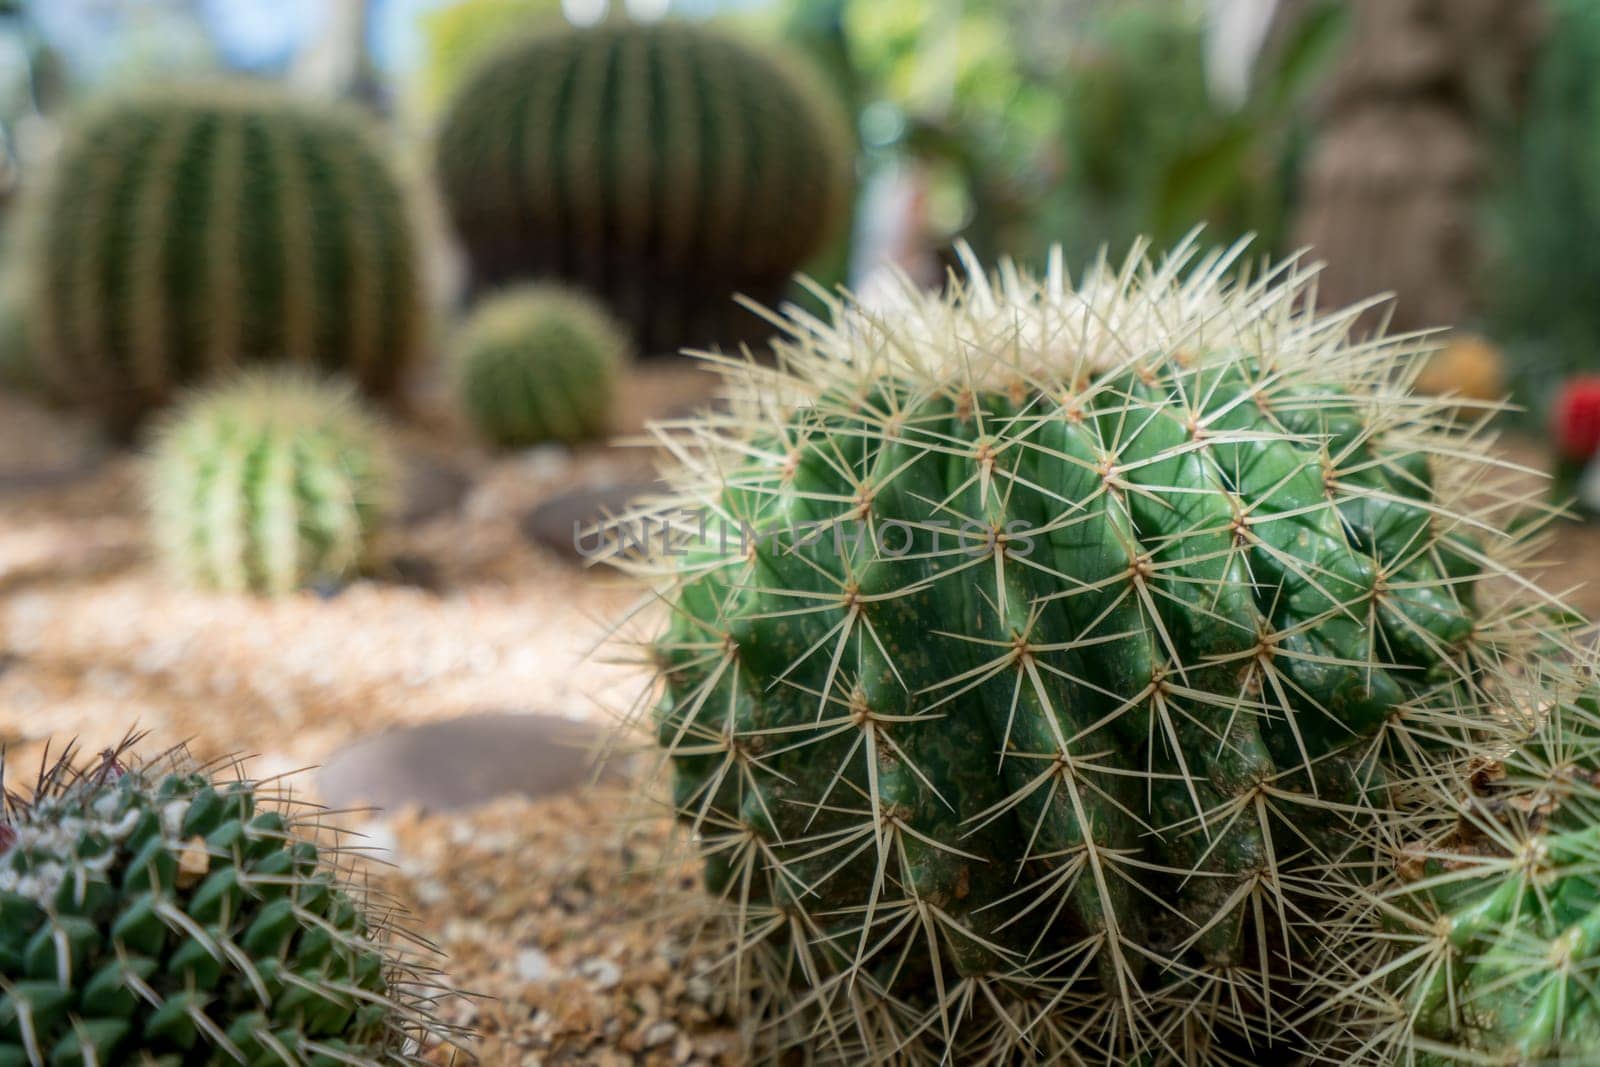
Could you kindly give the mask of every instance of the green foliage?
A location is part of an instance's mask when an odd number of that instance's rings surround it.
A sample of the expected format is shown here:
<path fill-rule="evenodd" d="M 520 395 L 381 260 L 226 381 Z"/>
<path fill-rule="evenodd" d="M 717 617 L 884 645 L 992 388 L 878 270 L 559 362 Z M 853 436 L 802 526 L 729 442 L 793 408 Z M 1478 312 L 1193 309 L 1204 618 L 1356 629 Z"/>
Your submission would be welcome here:
<path fill-rule="evenodd" d="M 449 105 L 437 142 L 437 166 L 444 198 L 480 290 L 518 279 L 557 278 L 597 293 L 633 329 L 642 350 L 651 353 L 693 344 L 728 343 L 767 332 L 757 318 L 732 303 L 735 292 L 762 298 L 780 294 L 799 265 L 826 242 L 845 213 L 848 153 L 829 94 L 785 58 L 700 26 L 670 22 L 656 25 L 615 24 L 543 34 L 509 45 L 484 61 Z"/>
<path fill-rule="evenodd" d="M 579 294 L 543 285 L 526 285 L 492 296 L 473 312 L 460 343 L 461 402 L 475 428 L 491 442 L 504 447 L 523 447 L 547 441 L 579 442 L 606 433 L 619 375 L 628 354 L 628 339 L 620 326 L 599 306 Z"/>
<path fill-rule="evenodd" d="M 169 570 L 191 584 L 226 591 L 277 594 L 357 574 L 367 562 L 393 485 L 393 464 L 378 426 L 359 408 L 350 390 L 279 371 L 248 376 L 195 396 L 167 419 L 156 437 L 148 488 L 156 544 Z"/>
<path fill-rule="evenodd" d="M 420 16 L 419 23 L 425 42 L 426 58 L 421 77 L 422 107 L 427 114 L 434 115 L 458 88 L 477 62 L 508 38 L 559 18 L 561 13 L 560 0 L 458 0 Z"/>
<path fill-rule="evenodd" d="M 369 132 L 353 115 L 313 106 L 262 86 L 206 85 L 124 94 L 82 117 L 68 135 L 52 178 L 35 207 L 39 224 L 29 262 L 29 326 L 43 367 L 60 390 L 121 428 L 174 396 L 179 387 L 241 364 L 274 361 L 347 373 L 374 395 L 392 394 L 423 337 L 418 267 L 405 197 Z"/>
<path fill-rule="evenodd" d="M 838 302 L 827 321 L 790 317 L 776 367 L 727 366 L 733 412 L 661 428 L 680 491 L 644 522 L 679 532 L 644 555 L 624 536 L 613 555 L 671 609 L 652 655 L 661 673 L 652 719 L 679 817 L 689 826 L 753 1037 L 776 1057 L 792 1045 L 827 1063 L 1287 1063 L 1321 1037 L 1300 1026 L 1308 984 L 1346 950 L 1325 921 L 1380 878 L 1379 847 L 1419 781 L 1458 781 L 1504 729 L 1490 714 L 1548 627 L 1541 598 L 1515 577 L 1525 535 L 1502 533 L 1523 496 L 1495 493 L 1488 442 L 1398 385 L 1419 351 L 1410 340 L 1351 340 L 1358 310 L 1316 318 L 1306 306 L 1312 275 L 1289 266 L 1240 282 L 1234 249 L 1098 268 L 1071 285 L 1057 257 L 1041 282 L 1009 268 L 991 280 L 975 268 L 946 295 L 907 289 L 875 311 Z"/>
<path fill-rule="evenodd" d="M 31 391 L 41 385 L 39 369 L 33 357 L 26 330 L 25 303 L 19 275 L 8 255 L 0 264 L 0 386 Z"/>
<path fill-rule="evenodd" d="M 1600 368 L 1600 249 L 1589 236 L 1600 231 L 1600 157 L 1594 147 L 1600 120 L 1600 7 L 1584 0 L 1555 0 L 1543 52 L 1533 74 L 1523 118 L 1510 132 L 1512 165 L 1489 204 L 1495 248 L 1485 290 L 1496 332 L 1522 357 L 1515 362 L 1517 392 L 1538 411 L 1566 374 Z"/>
<path fill-rule="evenodd" d="M 30 800 L 9 795 L 0 830 L 0 1063 L 10 1067 L 149 1065 L 295 1064 L 304 1067 L 421 1066 L 410 1041 L 441 1030 L 409 953 L 337 866 L 336 856 L 307 837 L 297 811 L 263 787 L 245 780 L 221 781 L 177 751 L 146 764 L 127 764 L 124 750 L 77 769 L 66 758 L 44 772 Z"/>

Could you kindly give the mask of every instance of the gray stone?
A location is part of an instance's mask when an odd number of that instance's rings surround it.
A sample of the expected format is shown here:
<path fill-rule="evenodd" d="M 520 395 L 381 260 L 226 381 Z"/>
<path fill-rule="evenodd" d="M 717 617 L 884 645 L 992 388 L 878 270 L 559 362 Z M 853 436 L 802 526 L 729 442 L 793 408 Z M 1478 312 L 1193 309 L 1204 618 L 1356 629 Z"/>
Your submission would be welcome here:
<path fill-rule="evenodd" d="M 539 797 L 577 788 L 595 780 L 595 758 L 605 738 L 594 726 L 551 715 L 493 712 L 391 730 L 354 743 L 336 752 L 316 774 L 316 788 L 325 802 L 335 808 L 372 806 L 389 811 L 412 804 L 430 812 L 472 807 L 508 795 Z"/>
<path fill-rule="evenodd" d="M 457 466 L 421 452 L 408 452 L 403 459 L 403 479 L 401 507 L 396 519 L 400 526 L 416 525 L 457 510 L 472 487 L 472 478 Z"/>
<path fill-rule="evenodd" d="M 583 487 L 558 494 L 547 499 L 528 512 L 520 522 L 521 531 L 530 542 L 553 551 L 572 561 L 583 562 L 588 558 L 583 549 L 599 544 L 594 538 L 580 537 L 580 532 L 626 512 L 630 504 L 639 499 L 660 494 L 666 490 L 666 484 L 658 480 L 624 483 L 606 487 Z"/>

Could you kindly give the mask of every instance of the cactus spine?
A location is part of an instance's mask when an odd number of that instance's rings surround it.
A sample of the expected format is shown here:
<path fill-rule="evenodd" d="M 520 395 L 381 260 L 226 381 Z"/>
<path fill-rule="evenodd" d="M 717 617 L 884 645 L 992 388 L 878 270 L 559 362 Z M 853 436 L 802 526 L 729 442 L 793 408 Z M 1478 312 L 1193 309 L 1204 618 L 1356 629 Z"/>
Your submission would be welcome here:
<path fill-rule="evenodd" d="M 827 240 L 846 208 L 846 142 L 828 95 L 785 60 L 702 27 L 669 23 L 657 25 L 606 25 L 532 36 L 489 55 L 450 102 L 437 139 L 437 166 L 444 199 L 480 288 L 532 277 L 555 277 L 599 293 L 634 329 L 641 351 L 658 352 L 686 345 L 736 341 L 760 321 L 732 304 L 735 292 L 765 299 L 779 295 L 792 273 Z"/>
<path fill-rule="evenodd" d="M 280 372 L 254 374 L 197 396 L 169 419 L 156 438 L 148 486 L 156 543 L 169 569 L 193 585 L 235 592 L 281 594 L 319 582 L 346 578 L 362 569 L 368 561 L 392 487 L 394 464 L 379 428 L 357 405 L 350 389 Z"/>
<path fill-rule="evenodd" d="M 604 434 L 607 429 L 621 366 L 628 353 L 629 340 L 603 309 L 581 295 L 541 285 L 528 285 L 491 297 L 473 313 L 463 332 L 460 373 L 463 405 L 472 423 L 485 438 L 500 446 L 523 447 L 547 441 L 577 442 Z"/>
<path fill-rule="evenodd" d="M 224 85 L 145 91 L 120 97 L 82 118 L 71 131 L 37 211 L 40 219 L 30 266 L 30 328 L 47 370 L 59 389 L 122 427 L 173 397 L 177 389 L 243 363 L 278 361 L 347 374 L 375 396 L 391 394 L 422 339 L 418 266 L 405 196 L 366 128 L 353 116 L 304 104 L 266 88 Z"/>
<path fill-rule="evenodd" d="M 1306 1048 L 1298 1000 L 1328 951 L 1322 920 L 1377 877 L 1370 846 L 1417 781 L 1449 778 L 1498 731 L 1481 711 L 1504 685 L 1502 663 L 1540 639 L 1539 601 L 1510 575 L 1520 557 L 1482 440 L 1394 382 L 1419 350 L 1408 340 L 1349 340 L 1359 308 L 1320 318 L 1304 310 L 1313 272 L 1292 263 L 1250 279 L 1233 275 L 1240 248 L 1198 257 L 1187 247 L 1158 264 L 1099 265 L 1073 286 L 1056 256 L 1045 279 L 973 269 L 943 297 L 907 286 L 886 311 L 835 302 L 830 321 L 779 316 L 778 366 L 727 365 L 733 414 L 659 429 L 676 460 L 679 494 L 645 518 L 680 535 L 641 558 L 624 536 L 615 559 L 650 580 L 670 619 L 650 650 L 662 680 L 645 704 L 671 777 L 672 800 L 703 858 L 712 910 L 729 932 L 729 979 L 748 996 L 752 1035 L 769 1051 L 803 1047 L 825 1062 L 1224 1064 Z"/>
<path fill-rule="evenodd" d="M 416 1041 L 448 1030 L 432 1018 L 433 995 L 419 957 L 374 913 L 329 852 L 306 835 L 310 819 L 250 780 L 220 781 L 176 751 L 144 764 L 133 761 L 124 748 L 81 768 L 67 757 L 44 771 L 29 800 L 8 794 L 0 833 L 0 1062 L 8 1067 L 211 1064 L 292 1064 L 304 1067 L 422 1066 Z"/>

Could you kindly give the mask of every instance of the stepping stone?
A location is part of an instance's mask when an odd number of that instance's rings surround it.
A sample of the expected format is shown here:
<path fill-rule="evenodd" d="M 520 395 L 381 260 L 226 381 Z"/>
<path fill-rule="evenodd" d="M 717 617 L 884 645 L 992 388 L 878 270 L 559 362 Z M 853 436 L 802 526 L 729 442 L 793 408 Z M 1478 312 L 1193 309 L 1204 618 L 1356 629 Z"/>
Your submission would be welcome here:
<path fill-rule="evenodd" d="M 472 478 L 456 465 L 414 451 L 403 457 L 403 473 L 402 504 L 395 521 L 401 526 L 416 525 L 457 510 L 472 487 Z"/>
<path fill-rule="evenodd" d="M 574 562 L 584 563 L 595 555 L 599 546 L 597 538 L 580 536 L 583 530 L 626 512 L 633 501 L 660 494 L 668 488 L 659 479 L 619 484 L 603 488 L 583 487 L 558 494 L 547 499 L 528 512 L 519 524 L 525 538 L 535 544 L 553 551 Z"/>
<path fill-rule="evenodd" d="M 335 808 L 374 806 L 391 811 L 410 804 L 435 812 L 476 806 L 504 796 L 540 797 L 578 788 L 594 780 L 594 759 L 605 739 L 595 726 L 551 715 L 492 712 L 391 730 L 356 742 L 334 753 L 316 773 L 316 786 L 324 802 Z"/>

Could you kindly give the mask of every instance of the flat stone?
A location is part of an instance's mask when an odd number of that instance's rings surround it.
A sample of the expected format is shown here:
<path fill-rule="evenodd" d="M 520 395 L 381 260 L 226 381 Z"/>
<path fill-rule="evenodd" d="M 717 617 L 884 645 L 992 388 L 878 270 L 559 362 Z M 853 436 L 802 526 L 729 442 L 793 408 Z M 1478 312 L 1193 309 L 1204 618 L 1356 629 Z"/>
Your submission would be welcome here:
<path fill-rule="evenodd" d="M 658 480 L 617 484 L 605 487 L 583 487 L 558 494 L 547 499 L 525 514 L 520 524 L 524 537 L 531 542 L 555 552 L 574 562 L 585 562 L 597 554 L 600 540 L 593 536 L 584 536 L 584 531 L 626 512 L 633 501 L 663 493 L 667 486 Z"/>
<path fill-rule="evenodd" d="M 410 452 L 403 457 L 403 481 L 400 511 L 395 518 L 400 526 L 416 525 L 457 510 L 473 486 L 472 478 L 458 466 L 419 452 Z"/>
<path fill-rule="evenodd" d="M 324 802 L 336 808 L 371 806 L 391 811 L 411 804 L 431 812 L 473 807 L 507 795 L 539 797 L 577 788 L 595 780 L 595 758 L 605 738 L 596 727 L 557 716 L 493 711 L 391 730 L 356 742 L 334 753 L 316 773 L 316 786 Z"/>

